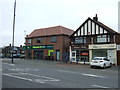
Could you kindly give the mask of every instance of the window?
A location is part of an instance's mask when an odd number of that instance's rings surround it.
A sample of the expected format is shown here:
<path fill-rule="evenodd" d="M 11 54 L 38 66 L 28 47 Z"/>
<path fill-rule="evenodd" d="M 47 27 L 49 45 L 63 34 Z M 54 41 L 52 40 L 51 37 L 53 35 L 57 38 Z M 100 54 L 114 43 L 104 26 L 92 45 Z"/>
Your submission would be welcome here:
<path fill-rule="evenodd" d="M 82 44 L 86 43 L 86 37 L 76 37 L 75 40 L 75 44 Z"/>
<path fill-rule="evenodd" d="M 31 44 L 31 39 L 28 39 L 28 44 Z"/>
<path fill-rule="evenodd" d="M 105 43 L 110 42 L 110 36 L 108 35 L 99 35 L 98 37 L 97 35 L 96 42 L 99 43 Z"/>
<path fill-rule="evenodd" d="M 51 36 L 51 42 L 57 42 L 57 37 L 53 36 L 52 38 Z"/>
<path fill-rule="evenodd" d="M 36 42 L 39 43 L 43 42 L 42 41 L 42 38 L 36 38 Z"/>

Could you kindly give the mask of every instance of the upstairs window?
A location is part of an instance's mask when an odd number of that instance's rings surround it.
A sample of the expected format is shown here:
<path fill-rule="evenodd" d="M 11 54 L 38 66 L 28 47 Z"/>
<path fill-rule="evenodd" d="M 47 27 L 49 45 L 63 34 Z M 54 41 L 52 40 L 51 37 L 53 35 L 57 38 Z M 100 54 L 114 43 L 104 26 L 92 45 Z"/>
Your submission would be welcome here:
<path fill-rule="evenodd" d="M 31 39 L 28 39 L 28 44 L 31 44 Z"/>
<path fill-rule="evenodd" d="M 52 38 L 51 36 L 51 42 L 57 42 L 57 37 L 53 36 Z"/>
<path fill-rule="evenodd" d="M 86 37 L 76 37 L 75 40 L 75 44 L 85 44 L 86 42 Z"/>
<path fill-rule="evenodd" d="M 97 41 L 96 39 L 97 43 L 101 43 L 110 42 L 110 36 L 108 35 L 101 35 L 97 36 Z"/>
<path fill-rule="evenodd" d="M 42 43 L 42 38 L 36 38 L 36 42 L 38 43 Z"/>

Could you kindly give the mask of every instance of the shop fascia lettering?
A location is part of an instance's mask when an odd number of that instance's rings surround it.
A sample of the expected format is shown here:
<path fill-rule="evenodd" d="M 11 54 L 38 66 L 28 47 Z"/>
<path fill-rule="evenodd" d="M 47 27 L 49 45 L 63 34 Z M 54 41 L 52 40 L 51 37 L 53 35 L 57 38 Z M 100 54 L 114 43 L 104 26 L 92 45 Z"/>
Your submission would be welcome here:
<path fill-rule="evenodd" d="M 32 46 L 23 46 L 23 49 L 53 49 L 53 45 L 34 45 Z"/>
<path fill-rule="evenodd" d="M 89 49 L 116 49 L 116 44 L 104 44 L 102 45 L 89 45 Z"/>

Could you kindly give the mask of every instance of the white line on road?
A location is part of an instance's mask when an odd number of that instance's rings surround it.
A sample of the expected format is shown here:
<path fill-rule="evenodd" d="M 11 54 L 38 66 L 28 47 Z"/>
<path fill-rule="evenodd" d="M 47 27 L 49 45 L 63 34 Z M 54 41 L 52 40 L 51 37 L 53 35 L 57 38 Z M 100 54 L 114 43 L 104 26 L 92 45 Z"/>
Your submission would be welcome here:
<path fill-rule="evenodd" d="M 3 63 L 4 64 L 15 66 L 15 64 Z"/>
<path fill-rule="evenodd" d="M 96 77 L 101 78 L 106 78 L 106 77 L 98 75 L 90 74 L 82 73 L 69 71 L 62 70 L 58 70 L 58 71 L 67 73 L 78 74 L 86 76 Z"/>
<path fill-rule="evenodd" d="M 62 70 L 58 70 L 58 71 L 63 72 L 76 74 L 81 74 L 81 73 L 69 71 Z"/>
<path fill-rule="evenodd" d="M 60 79 L 53 78 L 44 76 L 34 75 L 36 74 L 23 73 L 10 73 L 4 74 L 3 72 L 3 76 L 4 75 L 11 77 L 17 78 L 25 80 L 31 81 L 35 82 L 34 81 L 38 83 L 44 83 L 48 81 L 60 81 Z M 36 77 L 39 77 L 39 79 L 34 79 L 36 80 L 32 79 L 34 80 L 30 79 L 17 76 L 14 75 L 28 75 Z M 43 79 L 40 79 L 41 78 Z"/>
<path fill-rule="evenodd" d="M 97 77 L 104 78 L 106 77 L 102 76 L 91 74 L 83 74 L 82 75 L 86 76 Z"/>
<path fill-rule="evenodd" d="M 7 74 L 2 73 L 2 75 L 8 76 L 11 77 L 20 79 L 30 81 L 32 81 L 32 79 L 25 78 L 17 76 L 15 76 Z"/>
<path fill-rule="evenodd" d="M 91 85 L 91 86 L 99 88 L 111 88 L 109 87 L 101 86 L 97 85 Z"/>

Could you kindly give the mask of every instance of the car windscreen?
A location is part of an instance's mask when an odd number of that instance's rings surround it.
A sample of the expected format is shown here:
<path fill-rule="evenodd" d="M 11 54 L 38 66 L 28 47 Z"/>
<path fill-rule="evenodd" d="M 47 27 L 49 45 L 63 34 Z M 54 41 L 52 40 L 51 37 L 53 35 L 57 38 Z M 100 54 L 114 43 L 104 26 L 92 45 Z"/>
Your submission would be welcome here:
<path fill-rule="evenodd" d="M 95 58 L 92 60 L 102 60 L 102 58 Z"/>

